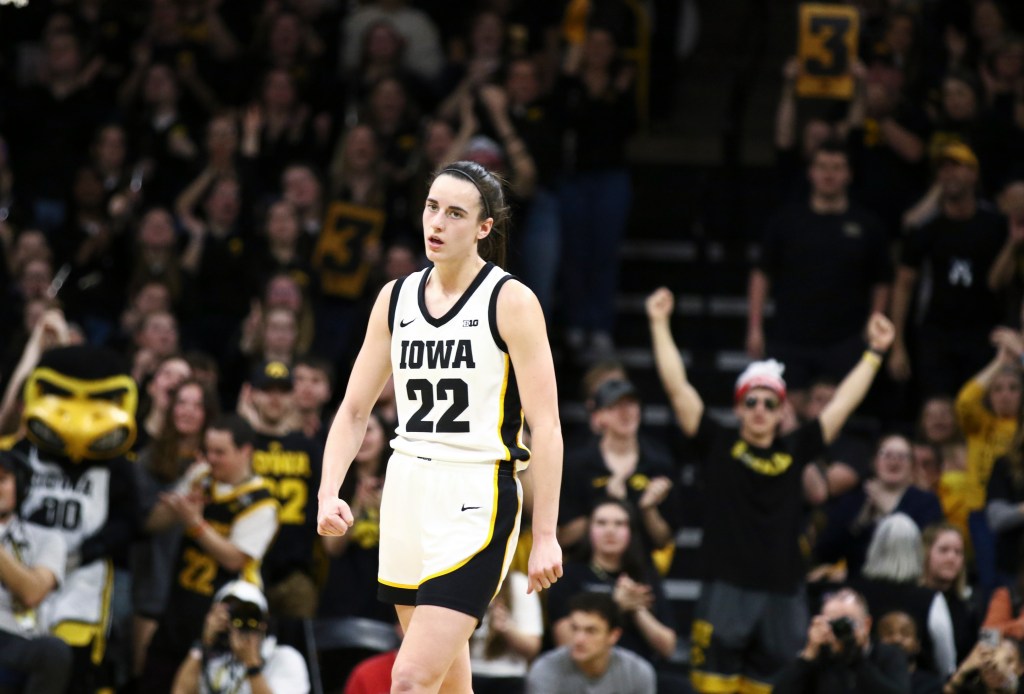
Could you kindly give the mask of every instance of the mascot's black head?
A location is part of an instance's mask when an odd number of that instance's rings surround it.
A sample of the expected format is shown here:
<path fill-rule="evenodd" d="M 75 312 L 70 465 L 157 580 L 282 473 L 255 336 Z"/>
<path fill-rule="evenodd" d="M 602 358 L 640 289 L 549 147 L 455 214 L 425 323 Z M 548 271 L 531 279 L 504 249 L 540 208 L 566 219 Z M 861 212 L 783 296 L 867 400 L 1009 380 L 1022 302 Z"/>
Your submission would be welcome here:
<path fill-rule="evenodd" d="M 129 375 L 121 357 L 112 351 L 85 346 L 56 348 L 43 354 L 39 364 L 26 381 L 24 393 L 25 407 L 23 417 L 28 437 L 35 445 L 51 454 L 79 463 L 89 460 L 107 460 L 121 455 L 129 450 L 136 437 L 135 416 L 138 396 L 136 384 Z"/>
<path fill-rule="evenodd" d="M 13 511 L 20 511 L 22 504 L 27 496 L 31 485 L 32 470 L 27 460 L 20 454 L 12 450 L 0 450 L 0 469 L 4 470 L 13 475 L 15 486 L 15 505 Z M 5 512 L 0 508 L 0 520 Z"/>

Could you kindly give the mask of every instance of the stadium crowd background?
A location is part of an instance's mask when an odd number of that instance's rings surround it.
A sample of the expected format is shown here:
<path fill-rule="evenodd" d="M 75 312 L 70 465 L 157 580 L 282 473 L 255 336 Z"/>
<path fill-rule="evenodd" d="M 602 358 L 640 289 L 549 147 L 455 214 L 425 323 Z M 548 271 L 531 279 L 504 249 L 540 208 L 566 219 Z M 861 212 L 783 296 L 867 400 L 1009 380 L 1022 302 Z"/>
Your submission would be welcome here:
<path fill-rule="evenodd" d="M 274 445 L 257 443 L 252 469 L 275 480 L 283 509 L 302 510 L 298 528 L 313 527 L 319 451 L 378 287 L 423 266 L 420 213 L 431 172 L 456 159 L 472 159 L 504 174 L 514 198 L 509 267 L 539 295 L 558 347 L 561 392 L 586 399 L 588 426 L 568 427 L 561 530 L 574 570 L 543 602 L 523 604 L 521 576 L 514 572 L 473 649 L 479 692 L 498 691 L 486 678 L 520 683 L 537 652 L 570 642 L 571 589 L 611 592 L 627 623 L 620 645 L 654 664 L 662 691 L 681 691 L 690 660 L 688 628 L 659 585 L 685 514 L 677 488 L 690 448 L 641 426 L 639 394 L 615 356 L 617 270 L 633 204 L 628 143 L 646 121 L 652 92 L 649 36 L 652 6 L 623 0 L 433 2 L 302 0 L 32 1 L 0 11 L 0 434 L 18 435 L 21 381 L 42 352 L 57 344 L 89 343 L 121 352 L 143 394 L 134 457 L 142 493 L 136 546 L 115 552 L 121 584 L 136 597 L 117 606 L 109 659 L 125 692 L 144 669 L 145 643 L 162 617 L 167 589 L 145 590 L 176 579 L 135 573 L 139 548 L 159 542 L 144 531 L 160 490 L 174 487 L 203 453 L 203 431 L 222 412 L 237 412 Z M 957 686 L 988 667 L 1018 681 L 1024 662 L 1016 650 L 1000 665 L 976 638 L 983 623 L 1016 648 L 1023 637 L 1024 481 L 1021 304 L 1024 288 L 1024 15 L 1016 3 L 987 0 L 862 0 L 854 96 L 849 102 L 798 98 L 798 64 L 786 61 L 774 121 L 776 209 L 765 210 L 750 273 L 746 354 L 785 361 L 789 396 L 782 405 L 781 431 L 817 417 L 864 349 L 863 328 L 872 309 L 886 311 L 896 323 L 897 338 L 873 390 L 844 435 L 812 463 L 822 476 L 805 475 L 803 551 L 812 613 L 829 590 L 850 583 L 866 596 L 876 625 L 887 623 L 870 595 L 893 595 L 870 582 L 890 581 L 907 589 L 887 608 L 912 618 L 911 667 Z M 308 555 L 264 569 L 264 587 L 283 639 L 301 643 L 293 619 L 394 619 L 375 599 L 375 514 L 396 410 L 386 389 L 349 482 L 360 522 L 343 544 L 307 540 Z M 324 683 L 339 690 L 364 650 L 320 661 Z M 297 454 L 307 460 L 303 509 L 279 482 Z M 879 569 L 871 547 L 904 532 L 902 554 Z M 633 525 L 619 540 L 602 539 L 600 527 Z M 937 599 L 946 604 L 947 627 L 933 624 Z M 894 627 L 873 635 L 901 645 Z"/>

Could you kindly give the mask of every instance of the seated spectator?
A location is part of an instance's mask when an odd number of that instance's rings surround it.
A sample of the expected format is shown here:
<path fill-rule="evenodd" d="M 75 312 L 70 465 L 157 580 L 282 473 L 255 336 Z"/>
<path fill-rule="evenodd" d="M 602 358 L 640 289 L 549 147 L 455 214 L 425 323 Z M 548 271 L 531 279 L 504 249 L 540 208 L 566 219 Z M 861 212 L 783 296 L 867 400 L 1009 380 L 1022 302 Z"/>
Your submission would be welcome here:
<path fill-rule="evenodd" d="M 132 356 L 131 374 L 137 383 L 144 383 L 153 375 L 161 361 L 179 352 L 180 346 L 179 339 L 178 322 L 174 315 L 165 311 L 156 311 L 143 317 L 133 337 L 135 350 Z"/>
<path fill-rule="evenodd" d="M 345 685 L 344 694 L 388 694 L 391 690 L 391 675 L 399 650 L 395 649 L 365 659 L 354 668 Z"/>
<path fill-rule="evenodd" d="M 986 629 L 994 629 L 1000 632 L 1003 636 L 1020 640 L 1024 640 L 1024 557 L 1020 557 L 1015 579 L 1012 583 L 996 588 L 989 601 L 984 621 L 982 626 Z"/>
<path fill-rule="evenodd" d="M 986 522 L 995 536 L 995 567 L 997 584 L 1009 584 L 1014 580 L 1019 555 L 1024 543 L 1024 427 L 1017 431 L 1008 453 L 995 461 L 986 491 Z"/>
<path fill-rule="evenodd" d="M 938 493 L 942 472 L 942 455 L 939 447 L 924 441 L 915 440 L 912 445 L 914 472 L 914 485 L 922 490 Z"/>
<path fill-rule="evenodd" d="M 314 168 L 306 164 L 294 163 L 283 170 L 280 183 L 282 199 L 292 204 L 298 215 L 300 222 L 300 227 L 307 236 L 314 238 L 319 234 L 322 226 L 324 213 L 324 196 L 323 185 Z"/>
<path fill-rule="evenodd" d="M 962 442 L 947 443 L 939 449 L 938 460 L 939 464 L 938 479 L 932 490 L 939 499 L 942 510 L 946 520 L 959 529 L 965 540 L 971 536 L 970 523 L 971 513 L 968 509 L 969 486 L 968 473 L 968 447 Z"/>
<path fill-rule="evenodd" d="M 932 445 L 941 446 L 961 440 L 962 436 L 958 426 L 954 399 L 947 396 L 942 395 L 929 397 L 923 403 L 917 423 L 918 439 Z"/>
<path fill-rule="evenodd" d="M 0 673 L 11 671 L 22 674 L 26 678 L 20 691 L 26 694 L 53 694 L 65 691 L 71 674 L 72 652 L 64 642 L 47 634 L 45 626 L 39 619 L 37 609 L 46 597 L 60 586 L 63 580 L 67 555 L 62 533 L 23 520 L 19 514 L 21 502 L 28 493 L 32 472 L 27 462 L 11 451 L 0 451 Z"/>
<path fill-rule="evenodd" d="M 624 500 L 639 509 L 643 531 L 640 539 L 648 552 L 662 547 L 672 539 L 671 510 L 676 505 L 671 492 L 675 474 L 673 462 L 666 452 L 640 436 L 641 406 L 635 386 L 625 380 L 609 380 L 595 390 L 590 418 L 591 426 L 599 435 L 566 462 L 560 507 L 559 540 L 564 547 L 571 547 L 585 535 L 588 516 L 598 502 L 607 498 Z"/>
<path fill-rule="evenodd" d="M 523 692 L 530 661 L 540 652 L 543 623 L 540 599 L 537 593 L 528 593 L 528 576 L 520 571 L 511 570 L 480 624 L 470 639 L 470 659 L 474 694 L 510 694 Z"/>
<path fill-rule="evenodd" d="M 205 461 L 191 467 L 172 493 L 164 493 L 146 521 L 146 530 L 152 534 L 179 525 L 184 529 L 173 572 L 174 580 L 165 610 L 148 649 L 141 687 L 148 692 L 168 692 L 173 675 L 189 651 L 189 647 L 200 634 L 215 591 L 231 581 L 243 576 L 258 576 L 260 563 L 277 532 L 279 509 L 266 482 L 252 472 L 251 459 L 255 436 L 250 426 L 238 415 L 227 415 L 207 426 L 204 443 Z"/>
<path fill-rule="evenodd" d="M 981 640 L 946 685 L 944 690 L 945 694 L 1019 694 L 1022 690 L 1020 678 L 1024 671 L 1020 651 L 1021 643 L 1011 639 L 1002 639 L 996 646 Z"/>
<path fill-rule="evenodd" d="M 616 645 L 622 633 L 619 609 L 611 597 L 602 594 L 584 593 L 573 598 L 569 605 L 568 620 L 571 637 L 569 644 L 543 655 L 534 662 L 527 678 L 527 694 L 587 694 L 591 692 L 617 692 L 635 694 L 656 694 L 655 671 L 646 660 Z"/>
<path fill-rule="evenodd" d="M 884 644 L 872 644 L 870 639 L 872 620 L 865 598 L 851 589 L 844 589 L 826 600 L 819 614 L 812 619 L 808 632 L 806 644 L 797 658 L 780 672 L 773 691 L 777 694 L 835 694 L 850 693 L 895 694 L 909 692 L 910 676 L 905 656 L 896 647 Z"/>
<path fill-rule="evenodd" d="M 130 289 L 128 304 L 121 314 L 119 320 L 119 330 L 113 341 L 116 345 L 123 345 L 137 330 L 144 316 L 157 311 L 173 312 L 174 306 L 172 292 L 168 284 L 160 279 L 144 279 L 136 288 Z"/>
<path fill-rule="evenodd" d="M 672 624 L 672 612 L 663 591 L 661 581 L 643 550 L 635 529 L 635 519 L 629 502 L 616 499 L 607 499 L 598 503 L 590 515 L 588 533 L 577 561 L 565 561 L 563 577 L 549 590 L 547 608 L 555 644 L 564 646 L 572 640 L 573 631 L 569 607 L 572 597 L 581 592 L 603 592 L 611 595 L 623 616 L 621 646 L 653 661 L 668 658 L 675 650 L 677 636 Z"/>
<path fill-rule="evenodd" d="M 394 621 L 394 613 L 391 608 L 376 601 L 379 529 L 379 519 L 381 495 L 388 462 L 388 434 L 379 415 L 374 411 L 368 418 L 366 433 L 344 485 L 347 498 L 352 499 L 351 506 L 354 522 L 349 532 L 342 536 L 324 538 L 324 544 L 331 561 L 328 581 L 321 595 L 320 616 L 337 617 L 357 616 L 390 622 Z"/>
<path fill-rule="evenodd" d="M 974 646 L 977 636 L 978 618 L 973 603 L 968 600 L 969 595 L 966 583 L 965 542 L 961 529 L 949 523 L 937 523 L 927 527 L 922 534 L 924 557 L 921 585 L 942 594 L 947 604 L 952 622 L 957 662 L 962 661 Z"/>
<path fill-rule="evenodd" d="M 344 19 L 343 30 L 341 62 L 342 71 L 348 75 L 359 63 L 360 38 L 369 26 L 382 21 L 388 21 L 401 36 L 404 43 L 403 66 L 427 80 L 436 78 L 444 65 L 444 57 L 437 26 L 427 13 L 415 7 L 405 0 L 390 0 L 364 3 Z"/>
<path fill-rule="evenodd" d="M 191 376 L 191 366 L 181 357 L 173 355 L 159 361 L 151 378 L 140 384 L 144 392 L 137 419 L 139 424 L 137 438 L 133 448 L 140 451 L 154 439 L 159 437 L 165 424 L 171 401 L 172 392 Z"/>
<path fill-rule="evenodd" d="M 824 475 L 826 485 L 816 484 L 821 476 L 817 474 L 812 475 L 805 471 L 804 480 L 805 495 L 810 504 L 818 505 L 830 498 L 837 498 L 855 488 L 870 473 L 871 443 L 863 432 L 847 431 L 853 427 L 846 427 L 815 462 Z M 834 396 L 837 384 L 825 377 L 813 380 L 797 413 L 801 422 L 816 420 Z"/>
<path fill-rule="evenodd" d="M 956 666 L 953 626 L 948 606 L 941 593 L 920 585 L 923 553 L 920 532 L 909 517 L 901 513 L 896 513 L 883 520 L 875 531 L 861 577 L 851 582 L 851 586 L 861 594 L 878 613 L 883 614 L 895 610 L 905 611 L 914 618 L 922 641 L 921 666 L 935 671 L 941 676 L 946 676 L 953 672 Z"/>
<path fill-rule="evenodd" d="M 937 496 L 913 486 L 912 444 L 901 435 L 888 435 L 880 441 L 874 460 L 874 477 L 864 481 L 862 485 L 839 499 L 829 510 L 826 526 L 814 551 L 819 561 L 832 562 L 845 558 L 848 568 L 848 577 L 854 578 L 860 575 L 867 549 L 876 527 L 883 518 L 895 513 L 906 513 L 916 524 L 919 530 L 944 518 Z"/>
<path fill-rule="evenodd" d="M 995 459 L 1008 451 L 1017 429 L 1021 408 L 1022 379 L 1019 359 L 1012 346 L 1020 343 L 1020 336 L 1010 328 L 1000 328 L 993 333 L 993 340 L 997 348 L 997 354 L 983 370 L 976 374 L 961 388 L 956 401 L 956 412 L 959 425 L 967 441 L 967 472 L 970 485 L 968 501 L 970 512 L 984 509 L 986 488 Z"/>
<path fill-rule="evenodd" d="M 181 268 L 189 278 L 191 315 L 189 336 L 196 346 L 219 356 L 248 310 L 250 297 L 257 291 L 254 272 L 247 248 L 248 239 L 242 183 L 231 171 L 233 166 L 233 154 L 229 151 L 214 161 L 182 192 L 175 204 L 177 215 L 188 233 L 189 241 L 181 256 Z M 235 122 L 227 116 L 210 120 L 210 141 L 235 140 Z M 222 147 L 230 149 L 235 145 L 216 145 L 210 156 Z"/>
<path fill-rule="evenodd" d="M 290 366 L 298 355 L 299 315 L 289 307 L 262 307 L 255 300 L 236 345 L 232 346 L 224 360 L 225 366 L 221 387 L 221 397 L 227 402 L 239 401 L 240 407 L 248 399 L 249 377 L 267 363 L 276 361 Z"/>
<path fill-rule="evenodd" d="M 1021 339 L 1017 331 L 1009 328 L 999 328 L 992 332 L 992 341 L 998 351 L 990 363 L 963 386 L 956 401 L 958 419 L 967 441 L 965 481 L 965 503 L 970 536 L 972 542 L 979 586 L 988 593 L 997 583 L 996 572 L 996 539 L 992 529 L 981 512 L 985 505 L 985 493 L 995 460 L 1010 449 L 1020 418 L 1022 381 L 1019 357 Z"/>
<path fill-rule="evenodd" d="M 908 658 L 910 673 L 910 694 L 941 694 L 944 682 L 934 673 L 917 667 L 917 659 L 921 650 L 916 624 L 911 616 L 901 611 L 893 611 L 887 613 L 876 622 L 877 642 L 900 648 Z"/>
<path fill-rule="evenodd" d="M 163 420 L 158 432 L 140 452 L 135 465 L 136 485 L 141 518 L 147 518 L 158 502 L 160 493 L 171 491 L 191 465 L 199 458 L 207 425 L 219 417 L 219 408 L 215 394 L 196 380 L 188 378 L 169 390 L 166 407 L 161 409 Z M 164 610 L 173 578 L 174 558 L 182 533 L 176 527 L 138 539 L 131 552 L 134 662 L 134 675 L 141 675 L 148 645 L 157 627 L 157 620 Z"/>
<path fill-rule="evenodd" d="M 355 617 L 389 623 L 396 622 L 396 614 L 392 607 L 376 600 L 379 561 L 380 504 L 388 457 L 388 434 L 379 413 L 375 410 L 368 419 L 366 433 L 342 488 L 342 495 L 349 499 L 354 522 L 350 530 L 340 537 L 322 537 L 323 545 L 329 561 L 326 581 L 321 589 L 317 616 L 322 619 Z M 343 682 L 355 665 L 371 653 L 361 649 L 349 649 L 321 662 L 323 682 Z"/>
<path fill-rule="evenodd" d="M 285 200 L 278 200 L 268 208 L 264 222 L 263 234 L 256 242 L 250 256 L 256 267 L 256 277 L 261 278 L 270 278 L 279 274 L 287 276 L 302 287 L 308 287 L 311 281 L 311 272 L 309 261 L 312 249 L 312 240 L 310 236 L 302 232 L 299 217 L 295 206 Z M 271 293 L 268 286 L 266 293 Z"/>
<path fill-rule="evenodd" d="M 174 679 L 173 694 L 206 694 L 210 692 L 232 692 L 238 694 L 304 694 L 310 690 L 309 672 L 303 658 L 293 647 L 279 644 L 274 636 L 267 633 L 268 607 L 262 592 L 253 584 L 237 579 L 223 586 L 214 597 L 213 604 L 206 616 L 201 638 L 181 664 Z"/>
<path fill-rule="evenodd" d="M 277 66 L 267 70 L 260 79 L 261 84 L 255 88 L 254 102 L 247 108 L 244 116 L 240 151 L 243 156 L 249 159 L 255 170 L 255 197 L 263 197 L 273 192 L 284 169 L 292 161 L 306 160 L 313 152 L 314 142 L 310 116 L 310 105 L 300 98 L 296 77 L 287 67 Z"/>
<path fill-rule="evenodd" d="M 334 380 L 334 369 L 329 361 L 312 355 L 298 358 L 293 367 L 295 405 L 300 423 L 301 430 L 306 436 L 324 442 L 330 424 L 326 407 L 332 396 L 332 384 Z"/>
<path fill-rule="evenodd" d="M 165 284 L 169 290 L 171 302 L 164 310 L 170 310 L 172 306 L 178 306 L 183 299 L 184 285 L 187 279 L 182 270 L 180 257 L 178 252 L 174 218 L 165 208 L 153 207 L 143 215 L 134 234 L 131 263 L 132 271 L 128 286 L 133 288 L 142 286 L 148 282 L 155 281 Z M 141 317 L 132 321 L 130 326 L 126 326 L 121 339 L 125 341 L 130 340 Z"/>

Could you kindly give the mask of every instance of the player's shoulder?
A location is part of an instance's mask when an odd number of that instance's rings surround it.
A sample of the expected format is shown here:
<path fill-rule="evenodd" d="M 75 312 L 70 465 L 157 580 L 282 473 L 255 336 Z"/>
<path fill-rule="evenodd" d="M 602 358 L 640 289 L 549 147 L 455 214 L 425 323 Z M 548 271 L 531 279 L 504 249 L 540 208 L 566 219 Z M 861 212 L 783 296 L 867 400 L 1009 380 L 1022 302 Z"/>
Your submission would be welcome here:
<path fill-rule="evenodd" d="M 495 299 L 498 303 L 500 310 L 508 309 L 519 310 L 534 306 L 539 304 L 534 292 L 516 276 L 503 271 L 503 275 L 498 278 L 494 291 Z"/>

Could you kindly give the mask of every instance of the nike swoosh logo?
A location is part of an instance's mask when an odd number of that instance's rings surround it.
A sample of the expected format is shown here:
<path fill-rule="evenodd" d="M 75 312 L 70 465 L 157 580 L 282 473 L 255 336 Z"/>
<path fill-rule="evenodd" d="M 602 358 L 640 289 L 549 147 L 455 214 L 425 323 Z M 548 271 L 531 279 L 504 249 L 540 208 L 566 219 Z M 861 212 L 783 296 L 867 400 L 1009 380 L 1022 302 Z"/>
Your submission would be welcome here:
<path fill-rule="evenodd" d="M 415 318 L 408 321 L 400 321 L 400 327 L 404 327 L 403 328 L 407 326 L 416 320 Z"/>
<path fill-rule="evenodd" d="M 472 510 L 481 508 L 478 506 L 469 506 L 463 505 L 461 510 L 464 512 L 468 510 Z"/>

